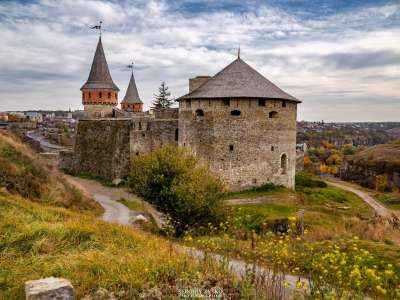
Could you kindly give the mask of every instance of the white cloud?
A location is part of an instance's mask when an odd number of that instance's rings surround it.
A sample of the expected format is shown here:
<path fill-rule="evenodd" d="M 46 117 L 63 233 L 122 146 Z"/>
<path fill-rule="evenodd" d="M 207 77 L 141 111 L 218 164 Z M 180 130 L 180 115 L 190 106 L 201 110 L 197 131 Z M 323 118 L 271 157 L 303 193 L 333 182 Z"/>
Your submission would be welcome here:
<path fill-rule="evenodd" d="M 339 63 L 327 64 L 327 56 L 331 59 L 341 58 L 358 53 L 374 53 L 380 55 L 400 53 L 400 22 L 394 22 L 400 15 L 400 5 L 390 5 L 361 9 L 317 19 L 307 19 L 271 6 L 254 7 L 246 12 L 222 11 L 194 14 L 185 13 L 163 1 L 134 1 L 112 2 L 92 0 L 42 0 L 31 4 L 22 4 L 7 2 L 0 3 L 0 38 L 3 43 L 0 50 L 0 110 L 47 108 L 79 108 L 81 100 L 79 89 L 87 78 L 97 41 L 96 34 L 88 28 L 100 20 L 104 21 L 103 43 L 113 78 L 121 90 L 120 99 L 124 94 L 130 76 L 123 68 L 133 59 L 137 67 L 135 74 L 140 95 L 148 107 L 161 81 L 165 80 L 176 98 L 187 91 L 187 78 L 200 74 L 214 74 L 235 58 L 237 45 L 241 45 L 242 57 L 268 78 L 287 91 L 304 101 L 299 110 L 299 119 L 330 120 L 350 118 L 357 112 L 361 120 L 394 120 L 400 113 L 400 67 L 396 62 L 379 65 L 369 65 L 363 68 L 341 67 Z M 361 103 L 364 109 L 361 113 L 354 111 Z M 340 113 L 341 105 L 347 113 Z"/>

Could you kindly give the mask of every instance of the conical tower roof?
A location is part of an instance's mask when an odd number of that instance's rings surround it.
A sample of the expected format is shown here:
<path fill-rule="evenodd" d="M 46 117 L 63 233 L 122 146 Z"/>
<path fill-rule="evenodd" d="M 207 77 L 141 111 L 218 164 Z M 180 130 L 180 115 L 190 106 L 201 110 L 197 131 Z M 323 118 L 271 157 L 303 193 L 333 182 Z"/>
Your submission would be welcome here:
<path fill-rule="evenodd" d="M 297 102 L 302 102 L 282 90 L 246 63 L 238 55 L 238 58 L 195 90 L 179 98 L 178 100 L 186 99 L 203 98 L 211 99 L 214 98 L 253 98 L 276 99 L 280 99 L 289 100 Z"/>
<path fill-rule="evenodd" d="M 102 44 L 101 38 L 100 36 L 97 46 L 95 54 L 93 60 L 89 76 L 87 82 L 82 86 L 81 90 L 86 89 L 108 89 L 115 90 L 119 91 L 119 89 L 113 81 L 111 77 L 107 62 L 105 57 L 104 50 Z"/>
<path fill-rule="evenodd" d="M 141 104 L 143 103 L 140 98 L 138 92 L 134 77 L 133 72 L 132 70 L 132 72 L 127 90 L 125 95 L 121 103 L 130 103 Z"/>

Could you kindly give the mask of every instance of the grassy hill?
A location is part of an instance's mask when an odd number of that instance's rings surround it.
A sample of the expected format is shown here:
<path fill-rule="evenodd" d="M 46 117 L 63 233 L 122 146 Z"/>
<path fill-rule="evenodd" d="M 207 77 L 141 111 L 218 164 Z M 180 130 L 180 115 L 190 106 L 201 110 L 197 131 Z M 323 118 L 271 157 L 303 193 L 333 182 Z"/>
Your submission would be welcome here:
<path fill-rule="evenodd" d="M 202 288 L 200 287 L 226 286 L 234 292 L 240 289 L 225 270 L 208 264 L 201 264 L 174 250 L 169 241 L 131 228 L 112 224 L 99 220 L 96 216 L 103 211 L 98 205 L 70 183 L 59 173 L 50 167 L 27 147 L 22 144 L 12 135 L 0 133 L 0 299 L 24 299 L 24 282 L 49 276 L 64 277 L 71 280 L 76 290 L 78 299 L 93 293 L 101 287 L 116 293 L 120 299 L 136 299 L 142 296 L 146 299 L 166 298 L 159 295 L 178 295 L 178 286 Z"/>
<path fill-rule="evenodd" d="M 176 287 L 180 284 L 186 287 L 194 286 L 198 287 L 228 284 L 225 272 L 207 265 L 202 265 L 171 249 L 168 241 L 133 229 L 104 222 L 91 215 L 73 212 L 66 209 L 42 205 L 15 195 L 11 195 L 3 189 L 0 194 L 0 299 L 24 299 L 24 281 L 52 276 L 69 278 L 76 289 L 78 298 L 94 292 L 100 287 L 123 294 L 122 299 L 137 299 L 141 293 L 156 295 L 169 292 L 173 295 L 177 295 Z"/>
<path fill-rule="evenodd" d="M 83 193 L 57 171 L 49 165 L 28 147 L 20 142 L 17 137 L 5 132 L 0 132 L 0 187 L 15 195 L 19 195 L 28 199 L 45 204 L 54 205 L 72 209 L 78 211 L 85 211 L 95 214 L 100 214 L 103 210 L 99 204 Z"/>
<path fill-rule="evenodd" d="M 395 143 L 377 145 L 359 152 L 351 157 L 349 161 L 352 164 L 370 169 L 380 173 L 392 172 L 396 169 L 400 169 L 400 142 Z"/>

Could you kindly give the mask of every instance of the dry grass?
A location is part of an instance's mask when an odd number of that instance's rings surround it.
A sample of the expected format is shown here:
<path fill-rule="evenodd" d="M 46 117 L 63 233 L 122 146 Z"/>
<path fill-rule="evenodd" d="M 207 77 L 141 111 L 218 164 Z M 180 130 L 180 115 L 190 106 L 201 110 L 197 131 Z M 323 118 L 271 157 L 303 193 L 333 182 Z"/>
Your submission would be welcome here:
<path fill-rule="evenodd" d="M 78 298 L 96 291 L 100 286 L 110 291 L 123 292 L 123 299 L 137 299 L 141 293 L 151 293 L 150 290 L 155 289 L 157 293 L 162 293 L 163 287 L 168 286 L 176 297 L 176 289 L 180 284 L 186 287 L 222 286 L 229 283 L 232 288 L 232 282 L 226 272 L 212 266 L 204 266 L 173 250 L 168 241 L 133 229 L 129 227 L 110 224 L 97 219 L 93 216 L 74 212 L 61 208 L 46 206 L 9 194 L 3 189 L 0 194 L 0 299 L 24 299 L 23 285 L 25 281 L 49 276 L 64 277 L 71 280 L 77 292 Z"/>
<path fill-rule="evenodd" d="M 6 189 L 13 194 L 17 194 L 38 202 L 69 208 L 78 211 L 85 211 L 96 214 L 100 214 L 103 210 L 100 205 L 90 198 L 90 196 L 84 193 L 74 185 L 69 182 L 65 177 L 44 160 L 35 153 L 27 146 L 20 141 L 17 137 L 5 132 L 0 132 L 0 186 Z"/>

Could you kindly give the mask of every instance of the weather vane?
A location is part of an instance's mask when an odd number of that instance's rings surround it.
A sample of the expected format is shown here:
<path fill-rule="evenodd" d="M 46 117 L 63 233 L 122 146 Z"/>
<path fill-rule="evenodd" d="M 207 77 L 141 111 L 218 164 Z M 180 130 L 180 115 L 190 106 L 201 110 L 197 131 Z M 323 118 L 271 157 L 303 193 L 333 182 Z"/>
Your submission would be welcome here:
<path fill-rule="evenodd" d="M 127 65 L 127 68 L 132 69 L 132 74 L 133 72 L 133 70 L 134 64 L 132 60 L 131 64 Z"/>
<path fill-rule="evenodd" d="M 90 28 L 93 29 L 98 29 L 99 31 L 99 35 L 101 38 L 102 30 L 102 21 L 99 21 L 99 24 L 92 27 Z"/>

